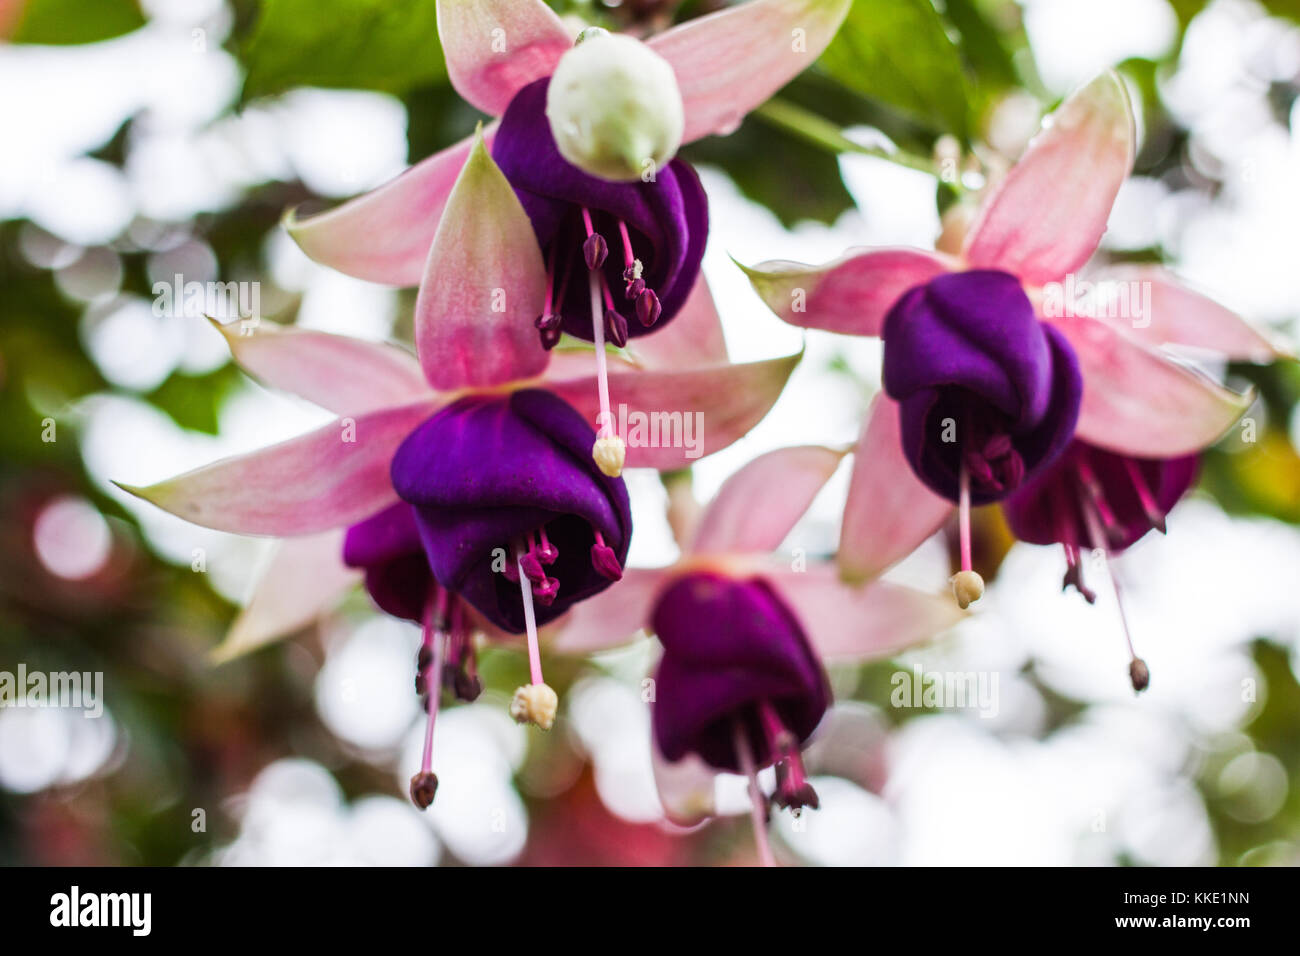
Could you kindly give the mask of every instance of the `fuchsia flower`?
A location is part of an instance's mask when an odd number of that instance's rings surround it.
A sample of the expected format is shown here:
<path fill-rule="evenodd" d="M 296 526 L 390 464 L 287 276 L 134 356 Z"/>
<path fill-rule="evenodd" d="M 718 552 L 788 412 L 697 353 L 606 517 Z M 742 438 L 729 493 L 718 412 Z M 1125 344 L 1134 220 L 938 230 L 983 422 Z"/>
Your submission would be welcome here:
<path fill-rule="evenodd" d="M 1113 270 L 1095 277 L 1147 292 L 1148 314 L 1117 318 L 1116 309 L 1053 309 L 1062 279 L 1069 285 L 1099 245 L 1115 197 L 1133 162 L 1135 134 L 1128 96 L 1119 76 L 1107 72 L 1066 100 L 1001 183 L 986 197 L 957 255 L 902 248 L 857 251 L 822 267 L 771 261 L 748 271 L 755 288 L 781 317 L 794 325 L 850 334 L 883 336 L 885 393 L 876 397 L 865 421 L 846 506 L 838 562 L 848 580 L 868 580 L 909 553 L 945 521 L 956 503 L 960 510 L 962 569 L 952 583 L 963 607 L 982 593 L 982 580 L 970 569 L 970 505 L 1010 499 L 1009 516 L 1030 539 L 1117 551 L 1155 525 L 1191 481 L 1186 458 L 1209 446 L 1237 421 L 1252 399 L 1224 388 L 1168 351 L 1166 346 L 1211 350 L 1233 360 L 1270 361 L 1283 353 L 1239 317 L 1152 267 Z"/>
<path fill-rule="evenodd" d="M 1097 597 L 1084 580 L 1082 555 L 1091 549 L 1108 557 L 1124 552 L 1153 529 L 1165 533 L 1165 517 L 1192 486 L 1197 472 L 1198 456 L 1188 455 L 1165 459 L 1150 459 L 1114 453 L 1076 439 L 1054 463 L 1025 483 L 1003 503 L 1004 514 L 1013 533 L 1022 540 L 1037 544 L 1061 544 L 1068 564 L 1062 588 L 1072 586 L 1091 604 Z M 1130 678 L 1135 691 L 1147 688 L 1150 674 L 1146 663 L 1137 655 L 1124 613 L 1119 581 L 1113 571 L 1110 575 L 1130 656 Z"/>
<path fill-rule="evenodd" d="M 546 728 L 555 714 L 555 695 L 542 679 L 537 627 L 620 577 L 632 529 L 623 480 L 603 474 L 584 452 L 594 441 L 593 367 L 608 367 L 630 414 L 703 415 L 702 455 L 727 446 L 759 421 L 775 401 L 799 356 L 731 366 L 707 288 L 699 281 L 673 327 L 623 358 L 606 360 L 603 352 L 557 350 L 545 376 L 533 374 L 533 329 L 518 311 L 545 279 L 539 253 L 516 195 L 481 145 L 473 151 L 449 197 L 430 266 L 440 277 L 436 305 L 416 317 L 417 356 L 395 347 L 267 323 L 221 326 L 236 359 L 251 375 L 338 413 L 340 419 L 309 434 L 145 488 L 126 489 L 189 521 L 228 532 L 304 538 L 277 561 L 236 630 L 240 650 L 311 619 L 347 579 L 339 563 L 364 569 L 368 590 L 383 609 L 424 624 L 421 682 L 427 692 L 447 680 L 462 698 L 477 694 L 471 631 L 527 633 L 532 683 L 519 691 L 512 712 Z M 629 465 L 676 469 L 690 463 L 691 448 L 632 445 Z M 417 775 L 412 795 L 427 806 L 428 777 Z M 429 692 L 429 743 L 439 695 Z M 494 311 L 498 296 L 514 307 Z"/>
<path fill-rule="evenodd" d="M 886 657 L 949 628 L 963 616 L 948 600 L 880 581 L 859 589 L 843 584 L 830 564 L 781 561 L 772 556 L 841 462 L 845 452 L 814 446 L 781 449 L 759 457 L 731 477 L 708 507 L 675 566 L 655 569 L 627 569 L 618 587 L 574 608 L 554 641 L 556 648 L 583 653 L 621 642 L 643 628 L 657 635 L 664 649 L 655 677 L 653 729 L 657 781 L 666 811 L 680 823 L 693 823 L 712 813 L 713 776 L 721 770 L 749 776 L 756 836 L 764 861 L 771 860 L 766 838 L 767 803 L 757 783 L 757 770 L 775 764 L 778 784 L 770 800 L 795 812 L 818 803 L 799 755 L 831 702 L 822 660 Z"/>
<path fill-rule="evenodd" d="M 547 84 L 560 59 L 573 45 L 573 34 L 542 0 L 484 0 L 473 3 L 441 1 L 438 5 L 438 26 L 451 83 L 468 103 L 499 118 L 482 135 L 526 211 L 545 266 L 544 278 L 509 306 L 515 325 L 526 314 L 533 342 L 525 343 L 519 326 L 505 348 L 521 372 L 540 375 L 562 331 L 594 343 L 601 359 L 606 340 L 618 345 L 667 325 L 682 310 L 694 286 L 707 232 L 707 202 L 693 169 L 675 158 L 646 181 L 612 182 L 588 175 L 561 157 L 546 117 Z M 734 128 L 744 116 L 817 58 L 847 13 L 850 0 L 753 0 L 652 36 L 646 45 L 673 68 L 685 112 L 684 142 Z M 354 276 L 393 285 L 420 287 L 416 308 L 417 330 L 429 331 L 422 317 L 441 308 L 447 280 L 430 250 L 454 239 L 443 225 L 451 188 L 473 147 L 468 139 L 426 159 L 391 182 L 332 211 L 303 220 L 287 217 L 286 227 L 310 257 Z M 443 360 L 429 375 L 435 388 L 454 388 L 470 364 L 484 366 L 490 345 L 485 337 L 457 339 Z M 613 424 L 605 367 L 597 365 L 600 443 L 592 452 L 607 475 L 619 475 L 623 446 Z"/>

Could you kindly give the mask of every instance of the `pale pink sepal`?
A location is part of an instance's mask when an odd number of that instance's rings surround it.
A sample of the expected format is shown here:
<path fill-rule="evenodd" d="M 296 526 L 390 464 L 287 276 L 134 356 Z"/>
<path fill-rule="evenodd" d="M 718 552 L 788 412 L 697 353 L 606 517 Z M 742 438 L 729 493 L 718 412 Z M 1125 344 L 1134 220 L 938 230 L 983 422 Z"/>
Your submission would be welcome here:
<path fill-rule="evenodd" d="M 251 598 L 232 624 L 224 640 L 209 655 L 212 663 L 224 663 L 289 635 L 311 624 L 335 606 L 345 593 L 361 581 L 361 572 L 342 563 L 342 552 L 345 529 L 339 528 L 318 534 L 287 538 L 274 544 L 274 552 L 258 580 Z"/>
<path fill-rule="evenodd" d="M 430 391 L 415 356 L 400 347 L 260 320 L 253 322 L 238 320 L 225 324 L 212 321 L 225 338 L 235 361 L 246 373 L 266 385 L 298 396 L 338 414 L 359 414 L 390 406 L 406 404 L 430 397 Z"/>
<path fill-rule="evenodd" d="M 384 185 L 323 213 L 298 220 L 293 209 L 285 215 L 284 224 L 290 235 L 310 258 L 354 277 L 398 287 L 416 286 L 423 275 L 429 252 L 448 196 L 475 142 L 471 136 L 427 158 Z M 484 140 L 490 145 L 496 131 L 495 123 L 483 129 Z"/>
<path fill-rule="evenodd" d="M 682 308 L 666 327 L 649 335 L 633 339 L 629 345 L 629 352 L 638 363 L 649 368 L 682 368 L 724 364 L 728 355 L 720 319 L 705 277 L 701 274 Z"/>
<path fill-rule="evenodd" d="M 686 467 L 698 459 L 728 446 L 749 432 L 772 408 L 803 353 L 757 362 L 672 370 L 637 370 L 610 365 L 609 392 L 615 427 L 627 445 L 625 466 L 669 470 Z M 594 423 L 600 410 L 594 377 L 547 379 L 542 385 L 558 394 Z M 654 429 L 660 436 L 656 447 Z"/>
<path fill-rule="evenodd" d="M 846 585 L 833 565 L 815 564 L 801 571 L 784 568 L 765 571 L 764 575 L 799 619 L 814 647 L 825 660 L 870 659 L 891 656 L 911 646 L 930 640 L 956 624 L 966 616 L 948 595 L 927 594 L 908 587 L 879 581 L 862 586 Z"/>
<path fill-rule="evenodd" d="M 1096 319 L 1075 317 L 1048 320 L 1067 337 L 1078 356 L 1084 387 L 1076 435 L 1093 444 L 1122 453 L 1144 457 L 1173 457 L 1200 451 L 1215 443 L 1243 414 L 1254 398 L 1227 390 L 1204 375 L 1130 339 L 1112 327 Z"/>
<path fill-rule="evenodd" d="M 698 554 L 743 553 L 767 553 L 780 545 L 839 466 L 846 452 L 819 446 L 809 445 L 778 449 L 759 456 L 728 478 L 704 512 L 691 545 L 691 551 Z"/>
<path fill-rule="evenodd" d="M 124 485 L 123 489 L 183 519 L 202 526 L 233 533 L 280 536 L 311 534 L 355 523 L 397 501 L 388 472 L 395 449 L 437 406 L 429 401 L 336 420 L 312 432 L 251 453 L 226 459 L 143 489 Z"/>
<path fill-rule="evenodd" d="M 620 581 L 606 591 L 576 604 L 562 620 L 562 626 L 550 644 L 552 650 L 563 653 L 584 654 L 623 644 L 634 638 L 641 629 L 648 627 L 655 598 L 667 579 L 668 569 L 626 568 Z"/>
<path fill-rule="evenodd" d="M 1104 232 L 1116 194 L 1132 167 L 1135 145 L 1133 113 L 1124 83 L 1117 74 L 1109 70 L 1065 100 L 985 203 L 967 239 L 966 256 L 972 267 L 1000 269 L 1019 276 L 1027 285 L 1041 285 L 1079 269 L 1090 258 Z"/>
<path fill-rule="evenodd" d="M 839 571 L 845 580 L 856 584 L 875 577 L 906 556 L 940 527 L 952 511 L 953 505 L 930 490 L 918 480 L 904 456 L 901 444 L 897 404 L 880 392 L 872 402 L 856 449 L 841 531 L 838 555 Z"/>
<path fill-rule="evenodd" d="M 718 773 L 693 752 L 677 762 L 669 762 L 662 754 L 653 739 L 650 744 L 654 778 L 662 807 L 668 820 L 681 827 L 693 827 L 716 815 L 715 782 Z"/>
<path fill-rule="evenodd" d="M 1186 347 L 1214 352 L 1232 360 L 1267 363 L 1283 358 L 1294 358 L 1294 349 L 1285 347 L 1232 311 L 1184 284 L 1179 279 L 1160 267 L 1139 265 L 1110 268 L 1094 278 L 1099 283 L 1117 283 L 1144 304 L 1149 294 L 1150 315 L 1108 319 L 1123 331 L 1148 345 Z"/>
<path fill-rule="evenodd" d="M 437 6 L 438 30 L 451 83 L 458 93 L 473 106 L 493 116 L 500 116 L 519 89 L 536 80 L 551 74 L 560 58 L 573 44 L 574 36 L 555 13 L 540 0 L 439 0 Z"/>
<path fill-rule="evenodd" d="M 906 291 L 951 270 L 954 262 L 941 254 L 910 248 L 886 248 L 853 252 L 820 267 L 778 259 L 750 267 L 741 266 L 762 299 L 784 321 L 795 326 L 853 335 L 880 336 L 887 312 Z"/>
<path fill-rule="evenodd" d="M 649 39 L 649 46 L 673 65 L 683 100 L 685 119 L 684 143 L 714 133 L 726 134 L 734 130 L 749 111 L 760 105 L 816 60 L 833 37 L 847 13 L 852 0 L 753 0 L 692 20 Z"/>
<path fill-rule="evenodd" d="M 426 377 L 435 389 L 449 391 L 465 387 L 486 387 L 539 375 L 545 369 L 550 355 L 541 345 L 534 322 L 542 309 L 547 274 L 532 226 L 515 192 L 480 141 L 471 153 L 451 193 L 431 249 L 416 304 L 414 322 L 417 353 Z"/>

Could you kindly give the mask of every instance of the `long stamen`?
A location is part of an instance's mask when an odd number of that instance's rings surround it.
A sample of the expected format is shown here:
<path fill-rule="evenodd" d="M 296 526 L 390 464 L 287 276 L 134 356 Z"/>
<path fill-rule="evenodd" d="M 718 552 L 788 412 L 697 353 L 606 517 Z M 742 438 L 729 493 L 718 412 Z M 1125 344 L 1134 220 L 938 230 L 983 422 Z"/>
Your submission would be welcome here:
<path fill-rule="evenodd" d="M 768 835 L 767 802 L 758 784 L 756 767 L 747 732 L 740 718 L 734 718 L 733 723 L 733 741 L 743 774 L 748 778 L 748 786 L 751 804 L 751 819 L 761 866 L 776 867 L 776 862 L 771 849 Z"/>
<path fill-rule="evenodd" d="M 969 469 L 963 457 L 960 467 L 959 484 L 959 524 L 961 569 L 968 572 L 972 569 L 971 547 L 970 480 Z"/>
<path fill-rule="evenodd" d="M 1162 533 L 1166 533 L 1166 525 L 1164 516 L 1161 512 L 1141 472 L 1140 466 L 1135 459 L 1125 456 L 1123 460 L 1131 482 L 1151 526 Z"/>
<path fill-rule="evenodd" d="M 1149 684 L 1150 677 L 1148 665 L 1136 652 L 1123 602 L 1121 585 L 1110 562 L 1109 553 L 1105 545 L 1104 531 L 1096 507 L 1096 499 L 1081 501 L 1081 509 L 1094 547 L 1107 555 L 1105 566 L 1107 574 L 1115 600 L 1125 640 L 1130 656 L 1130 679 L 1135 692 L 1142 692 Z"/>
<path fill-rule="evenodd" d="M 601 309 L 602 290 L 603 284 L 599 275 L 593 271 L 589 277 L 593 339 L 597 369 L 597 381 L 600 409 L 598 437 L 593 447 L 592 457 L 602 472 L 611 477 L 620 477 L 625 457 L 624 441 L 614 432 L 608 389 L 608 372 L 604 338 L 603 315 Z"/>
<path fill-rule="evenodd" d="M 426 710 L 428 715 L 420 771 L 410 779 L 410 795 L 413 802 L 421 810 L 427 809 L 433 801 L 438 785 L 437 776 L 431 771 L 434 730 L 440 701 L 443 663 L 446 637 L 445 633 L 448 597 L 446 591 L 436 585 L 426 601 L 422 624 L 423 637 L 420 658 L 421 664 L 428 662 L 421 674 L 419 684 L 424 693 Z"/>
<path fill-rule="evenodd" d="M 964 610 L 983 595 L 984 583 L 982 577 L 972 569 L 970 481 L 970 473 L 965 454 L 962 455 L 959 468 L 959 526 L 961 570 L 949 580 L 959 607 Z"/>
<path fill-rule="evenodd" d="M 558 707 L 558 696 L 543 680 L 541 660 L 533 598 L 532 584 L 524 573 L 519 575 L 527 638 L 531 683 L 516 690 L 510 709 L 511 716 L 518 722 L 530 722 L 545 730 L 549 730 L 553 724 Z M 525 552 L 523 546 L 516 546 L 516 560 L 522 559 Z"/>
<path fill-rule="evenodd" d="M 553 309 L 553 295 L 555 275 L 555 265 L 558 243 L 553 242 L 549 251 L 546 272 L 546 285 L 544 314 L 549 316 Z"/>

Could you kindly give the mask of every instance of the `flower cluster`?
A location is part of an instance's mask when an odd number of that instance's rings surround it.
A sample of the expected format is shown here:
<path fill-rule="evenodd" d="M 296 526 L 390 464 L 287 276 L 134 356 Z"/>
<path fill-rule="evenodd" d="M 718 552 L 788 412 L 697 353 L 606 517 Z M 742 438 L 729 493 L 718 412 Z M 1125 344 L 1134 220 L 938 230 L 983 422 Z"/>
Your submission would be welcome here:
<path fill-rule="evenodd" d="M 1232 358 L 1269 362 L 1282 353 L 1233 314 L 1148 269 L 1156 312 L 1143 327 L 1046 310 L 1044 289 L 1088 263 L 1134 157 L 1133 117 L 1122 81 L 1107 73 L 1068 99 L 963 230 L 945 232 L 943 250 L 862 249 L 824 266 L 768 261 L 745 271 L 778 316 L 800 327 L 883 339 L 883 384 L 853 448 L 803 446 L 766 453 L 737 471 L 695 521 L 678 523 L 682 557 L 668 568 L 626 567 L 634 528 L 624 468 L 685 469 L 688 450 L 619 434 L 611 397 L 633 413 L 704 416 L 704 455 L 740 440 L 776 402 L 799 356 L 742 364 L 730 362 L 701 265 L 710 222 L 705 191 L 676 146 L 729 128 L 819 55 L 845 16 L 849 0 L 751 0 L 643 40 L 570 30 L 541 0 L 437 4 L 449 78 L 464 99 L 498 120 L 376 190 L 315 217 L 287 216 L 286 227 L 310 257 L 359 278 L 417 288 L 414 350 L 270 324 L 219 326 L 237 362 L 253 377 L 331 410 L 339 419 L 306 435 L 132 492 L 189 521 L 225 531 L 286 539 L 217 657 L 238 655 L 314 620 L 359 578 L 378 608 L 422 628 L 414 682 L 427 714 L 424 756 L 409 793 L 421 809 L 434 801 L 433 732 L 443 695 L 470 702 L 480 695 L 480 643 L 524 638 L 531 676 L 509 705 L 515 719 L 549 730 L 561 704 L 543 676 L 543 651 L 583 655 L 651 632 L 663 649 L 653 672 L 653 751 L 666 813 L 684 824 L 709 816 L 717 773 L 747 776 L 760 857 L 772 860 L 765 827 L 772 804 L 796 813 L 819 805 L 802 753 L 832 703 L 826 661 L 888 656 L 951 628 L 985 589 L 971 557 L 971 508 L 997 503 L 1022 541 L 1064 546 L 1068 584 L 1092 601 L 1080 555 L 1120 553 L 1155 528 L 1193 484 L 1198 454 L 1228 430 L 1251 402 L 1170 355 L 1167 346 L 1206 347 Z M 835 560 L 789 563 L 773 555 L 850 453 L 853 471 Z M 950 599 L 877 580 L 957 510 L 961 547 Z M 1140 691 L 1151 677 L 1130 643 L 1132 685 Z M 764 794 L 758 772 L 775 767 L 774 792 Z"/>

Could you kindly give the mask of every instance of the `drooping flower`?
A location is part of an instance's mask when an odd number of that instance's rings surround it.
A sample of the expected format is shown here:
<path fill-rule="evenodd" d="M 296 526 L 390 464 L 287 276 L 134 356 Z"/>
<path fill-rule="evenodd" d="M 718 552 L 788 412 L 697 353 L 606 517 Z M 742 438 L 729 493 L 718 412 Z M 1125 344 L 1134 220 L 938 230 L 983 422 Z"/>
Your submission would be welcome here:
<path fill-rule="evenodd" d="M 473 3 L 439 1 L 437 23 L 451 83 L 467 102 L 500 120 L 483 131 L 484 138 L 527 212 L 544 265 L 544 280 L 509 308 L 517 325 L 526 314 L 532 345 L 531 373 L 540 374 L 562 331 L 594 343 L 600 358 L 608 341 L 622 348 L 628 340 L 665 327 L 683 308 L 696 280 L 707 234 L 707 203 L 695 172 L 678 159 L 656 164 L 638 180 L 613 182 L 582 171 L 563 158 L 546 115 L 549 78 L 573 47 L 574 35 L 542 0 L 484 0 Z M 667 62 L 677 86 L 663 95 L 680 99 L 685 128 L 675 138 L 685 142 L 734 128 L 744 116 L 817 58 L 846 15 L 850 0 L 753 0 L 662 32 L 644 43 L 655 60 Z M 473 147 L 468 139 L 426 159 L 391 182 L 326 213 L 303 220 L 287 217 L 289 231 L 311 258 L 363 279 L 401 286 L 418 285 L 417 316 L 437 308 L 444 277 L 434 270 L 430 249 L 438 243 L 451 188 Z M 600 406 L 593 457 L 607 475 L 618 476 L 626 449 L 613 420 L 606 369 L 599 363 L 595 377 Z M 433 377 L 435 387 L 450 387 Z"/>
<path fill-rule="evenodd" d="M 822 267 L 772 261 L 747 271 L 754 286 L 778 315 L 797 326 L 884 338 L 884 386 L 868 414 L 860 446 L 876 450 L 855 460 L 837 560 L 847 580 L 868 580 L 906 555 L 944 523 L 956 503 L 960 511 L 962 569 L 952 581 L 962 606 L 982 594 L 983 582 L 970 566 L 970 504 L 1004 499 L 1054 460 L 1072 434 L 1091 445 L 1129 456 L 1176 458 L 1207 448 L 1238 420 L 1252 398 L 1229 391 L 1197 369 L 1174 359 L 1164 346 L 1190 346 L 1252 361 L 1269 361 L 1283 353 L 1233 313 L 1152 268 L 1113 270 L 1093 284 L 1127 294 L 1128 311 L 1107 301 L 1061 302 L 1061 294 L 1096 250 L 1117 192 L 1132 167 L 1134 149 L 1133 115 L 1122 80 L 1109 71 L 1067 99 L 1004 179 L 991 190 L 954 254 L 904 248 L 858 250 Z M 1069 424 L 1071 402 L 1078 402 L 1077 423 Z"/>
<path fill-rule="evenodd" d="M 1112 452 L 1076 439 L 1054 463 L 1025 484 L 1003 504 L 1004 514 L 1013 533 L 1021 540 L 1040 545 L 1061 544 L 1068 562 L 1063 587 L 1072 586 L 1092 604 L 1096 596 L 1085 580 L 1083 556 L 1091 552 L 1109 557 L 1122 553 L 1153 529 L 1165 533 L 1165 517 L 1194 484 L 1199 457 L 1195 454 L 1163 459 L 1143 458 Z M 1135 690 L 1141 691 L 1148 685 L 1150 676 L 1146 663 L 1138 656 L 1124 613 L 1119 584 L 1112 568 L 1109 577 L 1113 587 L 1130 656 L 1130 679 Z"/>
<path fill-rule="evenodd" d="M 785 540 L 846 453 L 813 445 L 783 449 L 760 456 L 729 479 L 686 537 L 683 557 L 669 568 L 628 569 L 620 586 L 573 609 L 553 641 L 557 649 L 586 652 L 620 642 L 643 628 L 657 636 L 664 649 L 654 677 L 653 730 L 656 777 L 667 814 L 680 823 L 693 824 L 713 813 L 713 779 L 719 771 L 748 776 L 759 856 L 771 863 L 766 834 L 769 801 L 756 780 L 760 768 L 776 766 L 777 785 L 769 800 L 796 813 L 819 804 L 800 755 L 832 700 L 822 661 L 885 657 L 940 633 L 960 620 L 961 614 L 947 599 L 880 581 L 858 589 L 842 583 L 832 564 L 781 561 L 770 553 Z"/>
<path fill-rule="evenodd" d="M 535 370 L 530 326 L 513 322 L 528 291 L 541 286 L 545 275 L 519 200 L 480 144 L 462 171 L 444 212 L 444 229 L 430 256 L 441 277 L 435 308 L 416 317 L 416 357 L 403 349 L 264 322 L 220 326 L 238 362 L 255 377 L 334 411 L 340 419 L 306 435 L 145 488 L 125 489 L 197 524 L 237 533 L 302 538 L 287 544 L 221 653 L 226 657 L 310 621 L 350 579 L 342 565 L 364 569 L 368 590 L 383 609 L 422 624 L 425 636 L 418 670 L 428 699 L 430 743 L 440 684 L 447 680 L 461 698 L 475 691 L 472 633 L 527 633 L 532 682 L 518 691 L 512 713 L 548 727 L 557 701 L 542 677 L 537 627 L 619 577 L 632 529 L 623 482 L 598 472 L 583 451 L 594 444 L 593 367 L 611 367 L 629 416 L 701 416 L 703 429 L 696 444 L 634 444 L 628 451 L 629 465 L 675 469 L 729 444 L 755 424 L 773 404 L 799 356 L 744 365 L 728 364 L 716 312 L 701 280 L 673 330 L 617 361 L 588 350 L 558 352 L 543 376 Z M 412 782 L 413 799 L 423 803 L 433 790 L 428 775 Z M 516 309 L 494 309 L 498 293 Z"/>

